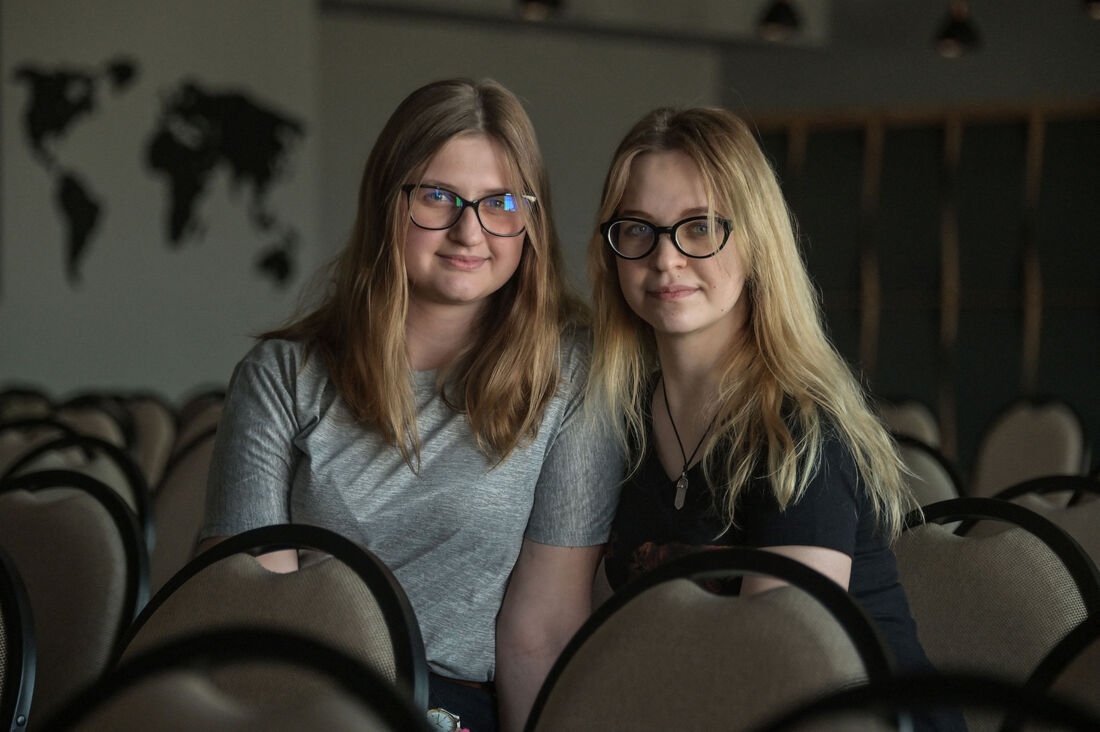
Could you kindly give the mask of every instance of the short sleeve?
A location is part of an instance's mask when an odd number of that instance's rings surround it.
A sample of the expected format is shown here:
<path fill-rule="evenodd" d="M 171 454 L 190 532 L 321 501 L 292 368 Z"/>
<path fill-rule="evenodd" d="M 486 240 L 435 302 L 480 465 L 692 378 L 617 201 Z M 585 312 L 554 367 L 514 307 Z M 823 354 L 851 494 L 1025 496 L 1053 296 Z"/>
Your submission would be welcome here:
<path fill-rule="evenodd" d="M 799 501 L 781 511 L 766 481 L 756 480 L 742 496 L 736 523 L 744 528 L 745 544 L 754 547 L 783 546 L 812 546 L 833 549 L 854 557 L 859 524 L 862 487 L 854 462 L 846 448 L 833 438 L 824 442 L 818 468 Z"/>
<path fill-rule="evenodd" d="M 613 436 L 605 433 L 596 419 L 583 408 L 583 395 L 588 366 L 588 350 L 579 340 L 571 350 L 569 368 L 563 370 L 564 410 L 555 434 L 549 442 L 536 486 L 534 500 L 525 538 L 541 543 L 560 546 L 589 546 L 606 543 L 614 516 L 625 465 L 624 457 Z"/>
<path fill-rule="evenodd" d="M 256 527 L 289 521 L 289 495 L 296 459 L 293 441 L 298 429 L 294 398 L 297 363 L 295 343 L 263 342 L 255 347 L 236 367 L 230 382 L 224 407 L 217 431 L 208 479 L 204 525 L 200 532 L 200 537 L 229 536 Z"/>

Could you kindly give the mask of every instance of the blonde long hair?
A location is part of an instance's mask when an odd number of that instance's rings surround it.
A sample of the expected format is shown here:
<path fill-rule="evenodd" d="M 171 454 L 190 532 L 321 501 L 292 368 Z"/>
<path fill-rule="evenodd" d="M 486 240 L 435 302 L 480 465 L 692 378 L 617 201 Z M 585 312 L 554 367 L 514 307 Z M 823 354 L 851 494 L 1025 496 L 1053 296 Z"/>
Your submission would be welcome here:
<path fill-rule="evenodd" d="M 517 446 L 533 438 L 560 378 L 559 343 L 565 328 L 581 314 L 576 300 L 568 295 L 563 284 L 560 246 L 553 222 L 547 176 L 532 124 L 517 97 L 496 82 L 453 79 L 431 83 L 412 92 L 394 111 L 376 141 L 366 163 L 360 184 L 357 219 L 345 248 L 332 265 L 328 292 L 312 311 L 261 337 L 296 339 L 322 356 L 335 386 L 358 422 L 377 430 L 389 444 L 395 445 L 413 470 L 419 469 L 420 445 L 405 336 L 409 291 L 404 256 L 408 217 L 402 185 L 417 182 L 434 155 L 453 137 L 480 133 L 499 144 L 504 153 L 507 174 L 514 191 L 536 195 L 537 203 L 528 211 L 523 250 L 517 272 L 489 301 L 469 347 L 446 369 L 441 390 L 449 406 L 465 414 L 484 454 L 503 461 Z"/>
<path fill-rule="evenodd" d="M 599 221 L 612 218 L 620 204 L 636 157 L 652 151 L 679 151 L 692 158 L 701 172 L 710 210 L 732 221 L 731 244 L 737 247 L 747 273 L 742 297 L 748 298 L 746 333 L 720 375 L 716 422 L 704 449 L 703 463 L 709 484 L 715 486 L 728 525 L 735 524 L 737 497 L 753 478 L 765 474 L 782 509 L 800 498 L 819 466 L 822 444 L 831 430 L 847 446 L 867 487 L 878 520 L 888 537 L 894 538 L 911 503 L 895 445 L 869 407 L 865 393 L 825 334 L 819 304 L 797 246 L 791 217 L 772 169 L 745 123 L 727 110 L 704 108 L 680 110 L 664 108 L 649 113 L 633 127 L 616 150 L 603 190 Z M 634 454 L 636 471 L 646 453 L 647 402 L 659 364 L 652 328 L 629 308 L 619 285 L 615 257 L 597 231 L 589 245 L 589 265 L 593 280 L 594 357 L 589 386 L 591 408 L 626 417 L 615 425 L 624 447 Z"/>

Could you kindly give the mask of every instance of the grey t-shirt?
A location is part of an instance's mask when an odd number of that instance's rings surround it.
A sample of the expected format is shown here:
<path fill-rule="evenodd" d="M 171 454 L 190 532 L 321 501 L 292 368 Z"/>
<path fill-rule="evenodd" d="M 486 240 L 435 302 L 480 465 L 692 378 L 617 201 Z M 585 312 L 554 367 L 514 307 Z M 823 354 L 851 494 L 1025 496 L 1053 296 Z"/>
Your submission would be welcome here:
<path fill-rule="evenodd" d="M 412 472 L 396 449 L 384 443 L 376 432 L 357 425 L 331 382 L 322 359 L 315 355 L 304 361 L 304 348 L 295 342 L 268 339 L 257 344 L 238 365 L 231 380 L 212 459 L 202 537 L 227 536 L 264 525 L 287 522 L 317 525 L 336 531 L 372 551 L 391 569 L 407 593 L 420 625 L 432 669 L 446 676 L 481 681 L 494 678 L 495 619 L 523 538 L 550 545 L 589 546 L 606 542 L 624 467 L 614 439 L 596 432 L 581 406 L 589 353 L 581 338 L 563 342 L 561 382 L 544 415 L 537 437 L 496 467 L 479 450 L 465 417 L 446 406 L 440 395 L 434 371 L 412 372 L 422 459 L 419 475 Z"/>

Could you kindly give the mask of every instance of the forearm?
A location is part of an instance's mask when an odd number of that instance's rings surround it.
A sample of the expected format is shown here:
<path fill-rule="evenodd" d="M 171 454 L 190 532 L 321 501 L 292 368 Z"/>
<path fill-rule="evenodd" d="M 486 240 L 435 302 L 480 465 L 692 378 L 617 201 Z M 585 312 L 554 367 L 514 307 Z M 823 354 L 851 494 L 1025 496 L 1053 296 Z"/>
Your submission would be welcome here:
<path fill-rule="evenodd" d="M 591 588 L 596 564 L 600 555 L 601 547 L 554 547 L 525 541 L 507 590 L 497 622 L 496 667 L 495 677 L 502 732 L 517 732 L 523 728 L 534 700 L 550 668 L 562 650 L 591 612 Z"/>

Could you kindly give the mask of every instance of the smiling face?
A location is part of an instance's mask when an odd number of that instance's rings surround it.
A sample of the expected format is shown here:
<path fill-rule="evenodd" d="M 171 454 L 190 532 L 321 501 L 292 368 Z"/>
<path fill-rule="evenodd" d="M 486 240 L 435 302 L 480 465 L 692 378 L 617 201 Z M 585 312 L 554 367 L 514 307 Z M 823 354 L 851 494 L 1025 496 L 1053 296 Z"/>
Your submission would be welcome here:
<path fill-rule="evenodd" d="M 713 256 L 702 259 L 687 257 L 675 247 L 668 234 L 661 234 L 655 249 L 645 258 L 634 260 L 616 259 L 619 283 L 625 299 L 633 311 L 653 328 L 658 342 L 689 342 L 724 348 L 745 324 L 748 305 L 744 292 L 745 272 L 735 235 L 731 235 L 725 247 Z M 645 152 L 632 161 L 628 183 L 617 211 L 617 216 L 637 217 L 661 226 L 669 226 L 685 218 L 708 215 L 706 191 L 700 170 L 691 158 L 679 151 Z M 716 211 L 715 216 L 723 216 L 725 212 Z"/>
<path fill-rule="evenodd" d="M 410 287 L 410 300 L 417 305 L 449 305 L 477 309 L 507 282 L 518 269 L 526 236 L 502 237 L 490 234 L 482 228 L 474 210 L 464 210 L 458 221 L 446 230 L 424 230 L 408 220 L 405 250 L 405 265 Z M 408 182 L 435 185 L 455 192 L 465 200 L 477 200 L 487 195 L 509 191 L 504 154 L 499 144 L 481 133 L 453 137 L 434 155 L 419 180 Z"/>

